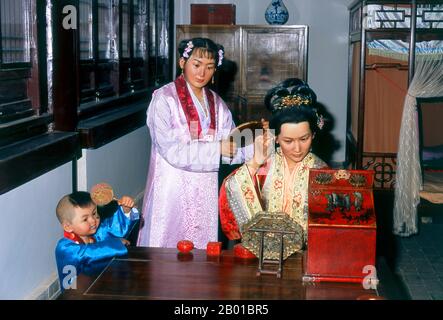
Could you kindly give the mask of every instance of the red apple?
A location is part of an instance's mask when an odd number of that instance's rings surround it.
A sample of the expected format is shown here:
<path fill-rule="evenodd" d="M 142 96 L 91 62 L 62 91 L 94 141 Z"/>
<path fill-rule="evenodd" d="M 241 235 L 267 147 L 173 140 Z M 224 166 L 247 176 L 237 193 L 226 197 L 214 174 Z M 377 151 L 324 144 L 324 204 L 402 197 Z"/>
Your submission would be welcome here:
<path fill-rule="evenodd" d="M 187 253 L 191 251 L 194 247 L 194 243 L 188 240 L 182 240 L 177 243 L 177 248 L 180 252 L 185 253 Z"/>

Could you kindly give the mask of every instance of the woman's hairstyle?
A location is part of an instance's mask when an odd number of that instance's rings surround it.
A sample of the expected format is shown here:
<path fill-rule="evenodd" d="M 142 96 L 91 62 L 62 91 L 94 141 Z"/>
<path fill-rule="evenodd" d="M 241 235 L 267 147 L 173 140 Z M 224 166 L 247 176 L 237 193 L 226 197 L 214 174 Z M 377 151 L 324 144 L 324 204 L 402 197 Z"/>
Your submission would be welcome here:
<path fill-rule="evenodd" d="M 186 39 L 181 41 L 178 46 L 178 50 L 180 57 L 182 57 L 187 61 L 193 53 L 199 57 L 204 57 L 210 59 L 214 59 L 217 67 L 221 66 L 224 56 L 224 47 L 215 43 L 211 40 L 207 38 L 194 38 L 190 39 Z"/>
<path fill-rule="evenodd" d="M 322 129 L 324 122 L 323 116 L 319 114 L 316 106 L 317 102 L 316 94 L 314 92 L 305 82 L 297 78 L 291 78 L 285 80 L 267 92 L 264 101 L 267 108 L 271 111 L 272 115 L 269 123 L 270 129 L 274 129 L 276 135 L 279 135 L 281 130 L 281 126 L 286 123 L 298 123 L 306 121 L 308 122 L 312 132 L 315 133 Z"/>

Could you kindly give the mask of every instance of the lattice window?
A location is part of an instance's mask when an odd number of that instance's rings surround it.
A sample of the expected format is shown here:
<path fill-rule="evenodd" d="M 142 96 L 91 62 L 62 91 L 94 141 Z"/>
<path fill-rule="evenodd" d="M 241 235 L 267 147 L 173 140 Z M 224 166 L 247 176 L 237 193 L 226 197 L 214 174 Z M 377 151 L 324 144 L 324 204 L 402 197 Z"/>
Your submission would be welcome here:
<path fill-rule="evenodd" d="M 357 32 L 361 30 L 361 8 L 359 7 L 351 13 L 350 20 L 350 32 L 353 33 Z"/>
<path fill-rule="evenodd" d="M 417 5 L 417 24 L 418 28 L 440 29 L 443 28 L 443 5 Z"/>
<path fill-rule="evenodd" d="M 2 0 L 0 3 L 0 26 L 1 44 L 0 48 L 2 64 L 19 63 L 30 63 L 30 30 L 31 26 L 30 15 L 30 0 Z"/>
<path fill-rule="evenodd" d="M 411 26 L 412 10 L 410 5 L 393 3 L 391 4 L 386 4 L 380 5 L 372 4 L 364 7 L 364 27 L 368 29 L 380 29 L 393 28 L 397 29 L 404 28 L 410 28 Z M 416 28 L 421 29 L 439 29 L 443 28 L 443 4 L 417 4 L 416 23 Z"/>
<path fill-rule="evenodd" d="M 171 2 L 166 0 L 80 0 L 80 89 L 80 103 L 98 102 L 107 97 L 134 91 L 150 85 L 157 85 L 166 81 L 169 77 L 170 62 L 169 57 L 170 51 L 168 30 L 170 30 L 169 13 Z"/>
<path fill-rule="evenodd" d="M 79 0 L 79 14 L 80 20 L 79 24 L 80 46 L 80 56 L 81 60 L 88 60 L 93 59 L 93 25 L 92 4 L 92 0 Z"/>
<path fill-rule="evenodd" d="M 27 0 L 0 0 L 0 124 L 7 123 L 20 118 L 28 117 L 40 112 L 39 105 L 38 81 L 35 78 L 32 86 L 30 82 L 32 78 L 31 50 L 36 50 L 34 41 L 33 48 L 31 49 L 31 40 L 35 24 L 35 20 L 31 20 L 35 11 L 35 1 Z M 35 111 L 31 108 L 34 104 Z"/>
<path fill-rule="evenodd" d="M 364 8 L 365 16 L 365 22 L 364 26 L 369 29 L 378 28 L 382 29 L 387 28 L 410 28 L 411 24 L 411 9 L 410 5 L 398 4 L 392 3 L 394 4 L 378 5 L 368 5 Z"/>

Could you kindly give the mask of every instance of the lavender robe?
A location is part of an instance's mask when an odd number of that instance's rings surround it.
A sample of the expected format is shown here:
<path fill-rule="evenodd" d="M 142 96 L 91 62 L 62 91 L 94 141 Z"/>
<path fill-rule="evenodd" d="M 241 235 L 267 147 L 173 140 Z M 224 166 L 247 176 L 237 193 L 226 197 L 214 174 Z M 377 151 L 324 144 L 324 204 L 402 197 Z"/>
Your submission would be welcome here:
<path fill-rule="evenodd" d="M 139 233 L 138 245 L 153 247 L 176 247 L 178 241 L 186 239 L 192 241 L 195 247 L 205 249 L 208 241 L 217 241 L 218 235 L 218 172 L 220 160 L 220 141 L 228 136 L 233 126 L 232 116 L 227 106 L 218 95 L 211 91 L 214 96 L 216 115 L 216 132 L 213 141 L 192 140 L 186 117 L 180 103 L 174 82 L 172 82 L 155 91 L 147 112 L 147 124 L 152 140 L 152 149 L 143 207 L 143 214 L 145 222 Z M 245 158 L 240 151 L 232 162 L 237 163 L 240 158 Z"/>

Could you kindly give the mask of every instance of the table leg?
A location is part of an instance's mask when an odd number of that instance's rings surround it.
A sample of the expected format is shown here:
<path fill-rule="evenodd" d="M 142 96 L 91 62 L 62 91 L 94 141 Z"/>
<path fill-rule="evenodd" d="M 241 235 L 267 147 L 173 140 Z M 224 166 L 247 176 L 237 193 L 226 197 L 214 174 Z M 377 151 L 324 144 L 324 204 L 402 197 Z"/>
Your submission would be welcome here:
<path fill-rule="evenodd" d="M 259 271 L 257 272 L 257 276 L 260 276 L 263 269 L 264 255 L 264 232 L 261 232 L 260 244 L 259 257 Z"/>

